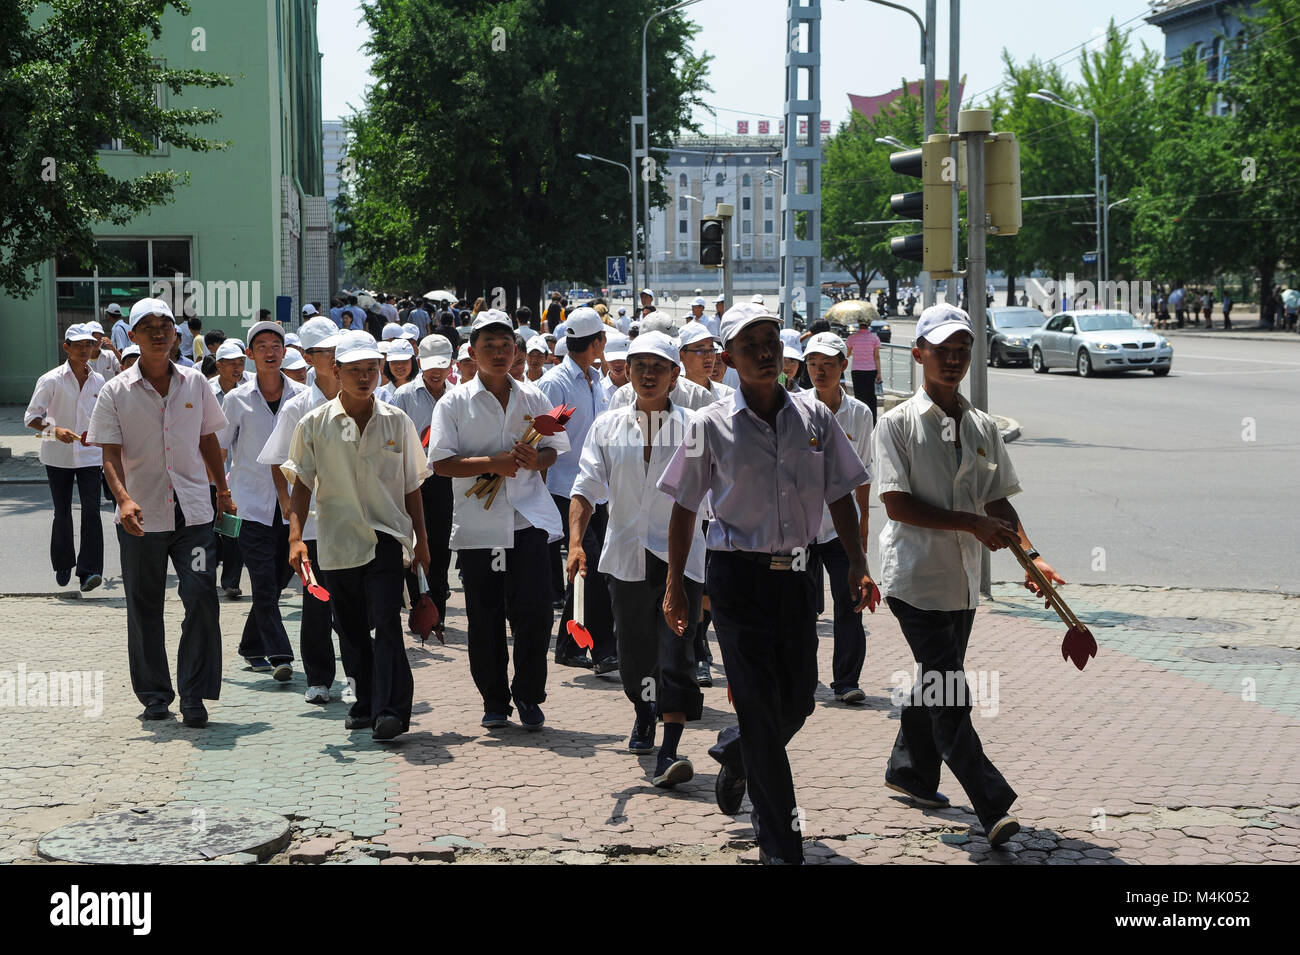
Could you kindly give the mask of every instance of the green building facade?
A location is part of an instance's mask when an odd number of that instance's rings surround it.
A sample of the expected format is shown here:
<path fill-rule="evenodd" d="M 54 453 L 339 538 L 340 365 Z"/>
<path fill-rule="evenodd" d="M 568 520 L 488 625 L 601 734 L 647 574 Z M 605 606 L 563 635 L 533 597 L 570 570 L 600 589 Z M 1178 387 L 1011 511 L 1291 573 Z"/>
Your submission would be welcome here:
<path fill-rule="evenodd" d="M 320 66 L 314 0 L 192 0 L 189 17 L 168 9 L 154 54 L 170 67 L 206 69 L 234 76 L 234 85 L 215 89 L 188 89 L 180 97 L 158 88 L 166 106 L 209 106 L 222 114 L 218 123 L 198 130 L 205 138 L 232 142 L 228 149 L 199 154 L 165 145 L 148 157 L 122 150 L 116 142 L 101 143 L 100 163 L 111 176 L 125 178 L 166 167 L 189 173 L 190 181 L 177 187 L 173 201 L 118 227 L 106 222 L 95 230 L 115 264 L 96 274 L 62 258 L 42 266 L 38 291 L 26 300 L 0 295 L 0 319 L 6 332 L 6 348 L 0 351 L 0 402 L 27 402 L 36 378 L 63 359 L 59 344 L 67 325 L 97 318 L 106 325 L 103 309 L 116 302 L 126 311 L 135 300 L 152 295 L 168 299 L 179 319 L 182 311 L 201 317 L 205 331 L 216 327 L 239 339 L 262 307 L 295 325 L 304 302 L 327 303 L 333 284 L 333 238 L 323 187 Z"/>

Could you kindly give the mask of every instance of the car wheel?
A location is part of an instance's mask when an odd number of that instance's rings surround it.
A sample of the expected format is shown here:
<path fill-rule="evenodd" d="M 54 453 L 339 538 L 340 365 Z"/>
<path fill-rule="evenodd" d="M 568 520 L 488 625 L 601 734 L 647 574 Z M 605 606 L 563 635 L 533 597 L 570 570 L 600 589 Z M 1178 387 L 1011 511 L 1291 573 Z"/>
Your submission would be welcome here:
<path fill-rule="evenodd" d="M 1089 356 L 1086 349 L 1080 349 L 1077 356 L 1077 369 L 1079 376 L 1084 378 L 1093 376 L 1093 370 Z"/>
<path fill-rule="evenodd" d="M 1044 374 L 1048 372 L 1048 368 L 1045 362 L 1040 349 L 1036 347 L 1032 350 L 1031 359 L 1031 365 L 1035 373 L 1040 374 Z"/>
<path fill-rule="evenodd" d="M 989 362 L 993 367 L 998 368 L 1004 367 L 1006 363 L 1002 356 L 999 343 L 995 342 L 991 345 Z"/>
<path fill-rule="evenodd" d="M 1156 368 L 1152 368 L 1153 375 L 1160 377 L 1168 375 L 1171 369 L 1171 365 L 1170 367 Z"/>

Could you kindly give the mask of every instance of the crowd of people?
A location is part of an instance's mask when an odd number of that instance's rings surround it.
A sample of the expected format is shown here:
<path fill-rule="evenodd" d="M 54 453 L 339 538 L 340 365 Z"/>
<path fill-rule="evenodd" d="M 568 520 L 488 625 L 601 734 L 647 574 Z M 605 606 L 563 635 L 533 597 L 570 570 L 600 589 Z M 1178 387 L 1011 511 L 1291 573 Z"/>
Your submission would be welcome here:
<path fill-rule="evenodd" d="M 402 610 L 431 599 L 442 639 L 453 584 L 463 592 L 470 677 L 481 696 L 483 729 L 544 729 L 548 663 L 618 674 L 631 712 L 627 752 L 657 755 L 649 781 L 666 790 L 694 777 L 686 727 L 701 719 L 718 652 L 737 720 L 711 744 L 718 808 L 735 815 L 747 792 L 763 861 L 801 863 L 802 845 L 787 746 L 811 713 L 818 676 L 816 623 L 829 580 L 834 640 L 830 683 L 837 703 L 860 706 L 867 643 L 862 614 L 886 599 L 923 673 L 943 673 L 941 699 L 918 684 L 904 711 L 884 782 L 920 807 L 949 804 L 937 787 L 941 762 L 951 767 L 994 846 L 1018 831 L 1013 791 L 980 748 L 961 671 L 978 599 L 980 551 L 1021 543 L 1051 581 L 1063 582 L 1034 550 L 1007 498 L 1021 489 L 995 423 L 957 393 L 970 361 L 974 330 L 965 311 L 939 304 L 919 316 L 914 356 L 925 372 L 921 390 L 877 421 L 873 382 L 860 376 L 876 349 L 860 331 L 847 342 L 829 328 L 787 329 L 762 301 L 693 300 L 688 318 L 668 316 L 645 289 L 632 310 L 550 298 L 543 309 L 451 308 L 381 294 L 363 310 L 352 295 L 305 306 L 296 331 L 261 315 L 241 340 L 176 319 L 166 301 L 149 298 L 107 310 L 108 334 L 99 322 L 70 326 L 62 338 L 65 361 L 39 379 L 24 421 L 40 433 L 54 510 L 50 555 L 57 582 L 90 591 L 104 582 L 101 488 L 115 504 L 131 683 L 148 721 L 169 719 L 176 696 L 184 725 L 201 730 L 222 684 L 220 596 L 240 600 L 245 569 L 252 597 L 237 651 L 245 667 L 284 684 L 304 668 L 307 704 L 330 705 L 341 664 L 346 728 L 388 743 L 410 730 L 414 690 Z M 170 563 L 184 608 L 174 686 L 164 646 L 164 601 Z M 281 619 L 280 596 L 294 575 L 304 582 L 298 647 Z M 879 578 L 867 572 L 872 484 L 885 509 Z M 81 499 L 80 547 L 74 539 L 73 486 Z M 851 364 L 857 398 L 843 385 Z"/>

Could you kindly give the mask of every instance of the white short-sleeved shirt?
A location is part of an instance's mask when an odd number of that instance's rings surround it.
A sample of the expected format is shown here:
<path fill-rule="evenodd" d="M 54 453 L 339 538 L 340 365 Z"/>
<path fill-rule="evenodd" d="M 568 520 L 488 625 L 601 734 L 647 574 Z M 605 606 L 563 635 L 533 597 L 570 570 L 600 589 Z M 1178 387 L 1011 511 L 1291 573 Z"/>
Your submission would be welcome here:
<path fill-rule="evenodd" d="M 719 393 L 711 391 L 691 381 L 683 374 L 679 374 L 677 382 L 669 393 L 669 399 L 674 405 L 692 411 L 697 411 L 719 400 Z M 615 390 L 609 399 L 609 410 L 630 406 L 636 402 L 636 393 L 630 381 Z"/>
<path fill-rule="evenodd" d="M 212 522 L 213 514 L 206 466 L 199 450 L 200 437 L 220 432 L 228 423 L 206 379 L 198 370 L 170 363 L 171 377 L 166 397 L 161 396 L 143 376 L 139 361 L 102 386 L 90 423 L 87 442 L 102 445 L 120 445 L 127 493 L 141 508 L 145 533 L 175 531 L 174 505 L 178 503 L 189 526 Z M 115 522 L 120 523 L 120 505 L 115 511 Z"/>
<path fill-rule="evenodd" d="M 397 389 L 389 403 L 400 409 L 410 417 L 420 435 L 431 426 L 433 414 L 438 400 L 429 390 L 422 376 L 403 385 Z M 447 393 L 448 386 L 444 385 L 444 397 Z"/>
<path fill-rule="evenodd" d="M 554 407 L 564 403 L 575 409 L 565 428 L 570 443 L 567 452 L 559 455 L 555 463 L 547 470 L 546 487 L 552 495 L 568 498 L 578 471 L 578 462 L 587 433 L 595 419 L 607 409 L 608 403 L 600 372 L 590 367 L 585 374 L 571 356 L 566 355 L 562 362 L 545 373 L 536 386 Z"/>
<path fill-rule="evenodd" d="M 600 558 L 600 571 L 623 581 L 645 581 L 645 550 L 650 551 L 666 562 L 668 558 L 668 528 L 674 499 L 658 489 L 657 482 L 679 446 L 694 415 L 685 409 L 672 406 L 659 420 L 648 463 L 644 461 L 645 429 L 651 422 L 632 405 L 602 413 L 591 428 L 581 453 L 579 471 L 571 492 L 594 504 L 608 498 L 608 526 Z M 684 573 L 693 580 L 703 582 L 705 543 L 697 521 Z"/>
<path fill-rule="evenodd" d="M 270 467 L 281 467 L 288 459 L 294 433 L 298 424 L 307 413 L 329 401 L 317 387 L 311 386 L 300 391 L 282 403 L 273 429 L 257 458 L 257 463 Z M 317 540 L 316 501 L 312 496 L 302 534 L 302 540 Z"/>
<path fill-rule="evenodd" d="M 90 367 L 106 380 L 116 376 L 120 372 L 121 368 L 118 358 L 109 350 L 102 348 L 99 355 L 90 362 Z"/>
<path fill-rule="evenodd" d="M 867 479 L 861 461 L 829 409 L 810 392 L 793 395 L 780 391 L 784 401 L 776 416 L 776 431 L 748 407 L 741 390 L 699 412 L 657 485 L 685 508 L 695 512 L 711 491 L 713 515 L 706 540 L 711 550 L 788 554 L 813 542 L 818 532 L 824 503 L 842 498 Z"/>
<path fill-rule="evenodd" d="M 875 431 L 873 449 L 876 493 L 905 492 L 923 502 L 939 508 L 983 514 L 985 504 L 1020 492 L 1019 482 L 993 417 L 973 408 L 964 397 L 957 396 L 962 410 L 959 433 L 962 451 L 959 465 L 952 423 L 923 389 L 879 418 Z M 888 519 L 880 534 L 882 592 L 923 610 L 955 611 L 976 608 L 978 601 L 982 543 L 970 533 L 927 529 Z"/>
<path fill-rule="evenodd" d="M 270 467 L 259 462 L 259 457 L 287 402 L 304 389 L 281 373 L 283 391 L 277 411 L 272 413 L 255 379 L 242 384 L 227 394 L 221 406 L 228 424 L 218 435 L 219 443 L 227 452 L 228 479 L 232 496 L 241 517 L 265 525 L 271 525 L 275 514 L 277 500 Z"/>
<path fill-rule="evenodd" d="M 287 479 L 312 486 L 318 514 L 318 552 L 322 569 L 339 570 L 363 566 L 374 558 L 379 532 L 401 541 L 408 563 L 413 553 L 414 527 L 405 506 L 405 495 L 417 490 L 428 473 L 420 443 L 410 419 L 399 410 L 374 400 L 372 416 L 360 433 L 338 397 L 308 412 L 295 429 L 288 458 L 281 467 Z"/>
<path fill-rule="evenodd" d="M 525 416 L 545 414 L 554 404 L 532 384 L 508 379 L 511 390 L 506 409 L 484 386 L 477 375 L 468 382 L 447 391 L 435 407 L 428 445 L 429 465 L 452 456 L 491 456 L 513 446 L 530 428 Z M 513 548 L 514 530 L 530 526 L 546 531 L 549 543 L 561 539 L 562 531 L 559 513 L 538 471 L 519 470 L 514 478 L 506 478 L 490 509 L 483 508 L 487 500 L 465 495 L 479 477 L 452 478 L 454 510 L 450 543 L 451 549 Z M 555 448 L 558 454 L 569 449 L 569 436 L 565 431 L 540 439 L 538 449 Z"/>
<path fill-rule="evenodd" d="M 834 416 L 860 458 L 867 474 L 866 483 L 870 483 L 873 478 L 872 452 L 873 438 L 873 416 L 866 404 L 848 395 L 840 386 L 841 402 Z M 833 540 L 838 536 L 831 518 L 828 506 L 824 506 L 821 527 L 817 541 L 823 543 Z"/>
<path fill-rule="evenodd" d="M 87 431 L 99 394 L 105 383 L 104 377 L 91 368 L 84 383 L 79 385 L 69 363 L 65 362 L 39 378 L 24 416 L 24 425 L 43 418 L 47 426 L 68 428 L 80 435 Z M 39 453 L 41 464 L 69 469 L 102 465 L 102 450 L 98 447 L 81 445 L 80 441 L 67 445 L 51 437 L 42 440 Z"/>

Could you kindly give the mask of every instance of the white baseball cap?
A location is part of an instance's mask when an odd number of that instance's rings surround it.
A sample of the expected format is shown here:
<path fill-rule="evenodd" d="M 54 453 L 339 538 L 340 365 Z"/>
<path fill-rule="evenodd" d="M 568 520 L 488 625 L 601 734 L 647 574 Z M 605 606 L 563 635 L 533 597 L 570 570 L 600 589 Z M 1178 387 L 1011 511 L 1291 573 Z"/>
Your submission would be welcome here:
<path fill-rule="evenodd" d="M 415 356 L 415 350 L 411 343 L 403 338 L 391 342 L 387 351 L 386 356 L 389 361 L 406 359 L 413 360 Z"/>
<path fill-rule="evenodd" d="M 406 323 L 401 326 L 403 335 L 402 337 L 408 338 L 413 341 L 419 340 L 419 327 L 413 323 Z"/>
<path fill-rule="evenodd" d="M 272 321 L 261 321 L 254 324 L 250 329 L 247 338 L 248 342 L 251 348 L 251 343 L 257 335 L 263 332 L 270 331 L 278 335 L 281 339 L 283 343 L 287 343 L 285 330 L 279 323 Z"/>
<path fill-rule="evenodd" d="M 318 314 L 317 310 L 314 305 L 309 303 L 302 306 L 301 312 L 304 317 L 313 316 Z"/>
<path fill-rule="evenodd" d="M 947 302 L 933 305 L 923 311 L 915 328 L 915 339 L 924 339 L 931 344 L 940 344 L 953 334 L 960 331 L 964 331 L 974 336 L 973 328 L 968 313 Z"/>
<path fill-rule="evenodd" d="M 284 336 L 286 346 L 293 345 L 301 347 L 301 342 L 298 334 L 291 332 L 287 332 Z"/>
<path fill-rule="evenodd" d="M 341 330 L 328 318 L 318 316 L 310 319 L 301 326 L 298 332 L 300 343 L 304 349 L 320 348 L 324 349 L 336 347 L 341 337 Z"/>
<path fill-rule="evenodd" d="M 707 304 L 705 299 L 701 296 L 696 296 L 698 297 L 693 298 L 690 304 L 692 307 L 697 306 L 703 307 Z"/>
<path fill-rule="evenodd" d="M 307 367 L 307 363 L 305 358 L 300 352 L 293 350 L 286 356 L 281 365 L 281 370 L 298 370 Z"/>
<path fill-rule="evenodd" d="M 537 352 L 548 354 L 550 350 L 546 341 L 542 335 L 536 335 L 527 342 L 526 352 L 530 353 Z M 608 345 L 605 353 L 608 353 Z"/>
<path fill-rule="evenodd" d="M 565 324 L 565 337 L 570 338 L 582 338 L 597 334 L 606 328 L 599 313 L 592 308 L 584 306 L 572 311 L 567 317 Z"/>
<path fill-rule="evenodd" d="M 461 362 L 469 360 L 472 360 L 470 353 L 469 355 L 470 345 L 466 343 L 460 346 L 457 357 L 457 362 Z"/>
<path fill-rule="evenodd" d="M 714 300 L 714 304 L 721 303 L 725 303 L 727 297 L 723 294 L 719 294 Z"/>
<path fill-rule="evenodd" d="M 480 312 L 474 320 L 471 330 L 476 331 L 490 326 L 499 325 L 509 330 L 513 331 L 514 326 L 508 315 L 500 309 L 488 309 Z"/>
<path fill-rule="evenodd" d="M 792 359 L 799 362 L 803 362 L 804 358 L 803 353 L 796 347 L 788 345 L 783 345 L 783 358 Z"/>
<path fill-rule="evenodd" d="M 750 302 L 735 304 L 722 315 L 720 325 L 721 336 L 724 346 L 741 331 L 748 326 L 758 322 L 772 322 L 780 327 L 781 321 L 777 316 L 770 314 L 764 306 Z"/>
<path fill-rule="evenodd" d="M 391 346 L 392 342 L 388 340 L 379 341 L 376 346 L 381 355 L 387 356 Z"/>
<path fill-rule="evenodd" d="M 556 341 L 553 354 L 558 358 L 563 358 L 567 356 L 568 351 L 567 340 L 563 338 L 561 338 Z"/>
<path fill-rule="evenodd" d="M 104 330 L 101 324 L 97 321 L 92 320 L 84 324 L 88 331 L 102 335 L 104 334 Z"/>
<path fill-rule="evenodd" d="M 677 320 L 667 313 L 660 311 L 655 311 L 641 319 L 639 328 L 642 334 L 651 331 L 660 331 L 672 337 L 676 337 L 680 328 Z"/>
<path fill-rule="evenodd" d="M 138 357 L 141 354 L 139 346 L 132 343 L 121 351 L 121 358 L 124 359 L 130 356 L 134 356 Z"/>
<path fill-rule="evenodd" d="M 419 361 L 421 370 L 438 369 L 445 369 L 451 366 L 453 351 L 451 342 L 446 336 L 438 334 L 431 334 L 422 339 L 419 346 Z"/>
<path fill-rule="evenodd" d="M 335 347 L 335 359 L 338 364 L 370 359 L 383 359 L 373 335 L 363 331 L 356 330 L 345 332 L 340 336 L 341 340 Z"/>
<path fill-rule="evenodd" d="M 765 300 L 762 294 L 756 292 L 751 299 L 751 303 L 760 304 L 765 304 Z"/>
<path fill-rule="evenodd" d="M 120 316 L 121 314 L 121 308 L 117 303 L 113 303 L 107 306 L 106 311 L 110 314 Z"/>
<path fill-rule="evenodd" d="M 705 340 L 712 340 L 713 335 L 710 329 L 702 323 L 697 321 L 690 321 L 681 327 L 678 337 L 681 348 Z"/>
<path fill-rule="evenodd" d="M 811 337 L 806 344 L 803 355 L 805 360 L 809 354 L 821 354 L 834 357 L 847 358 L 847 347 L 845 341 L 838 335 L 832 332 L 822 332 Z"/>
<path fill-rule="evenodd" d="M 627 356 L 629 361 L 637 355 L 651 355 L 663 358 L 676 366 L 679 361 L 679 348 L 676 339 L 660 331 L 651 331 L 640 334 L 629 346 Z"/>
<path fill-rule="evenodd" d="M 170 307 L 164 300 L 153 298 L 143 298 L 134 303 L 129 314 L 129 327 L 133 329 L 140 320 L 148 315 L 162 314 L 174 322 L 174 316 Z"/>
<path fill-rule="evenodd" d="M 779 332 L 783 345 L 796 348 L 797 350 L 801 348 L 801 341 L 800 343 L 801 334 L 797 329 L 789 328 L 782 328 Z"/>
<path fill-rule="evenodd" d="M 650 297 L 652 301 L 656 298 L 653 291 L 647 288 L 645 288 L 640 291 L 639 295 L 644 295 Z"/>
<path fill-rule="evenodd" d="M 610 360 L 616 360 L 626 358 L 628 354 L 631 339 L 622 333 L 610 330 L 607 334 L 607 339 L 604 351 L 605 359 Z"/>
<path fill-rule="evenodd" d="M 625 316 L 627 311 L 626 307 L 619 307 L 616 313 L 620 316 Z"/>
<path fill-rule="evenodd" d="M 84 324 L 71 324 L 65 332 L 64 339 L 65 342 L 92 341 L 96 340 L 88 325 Z"/>
<path fill-rule="evenodd" d="M 221 343 L 214 356 L 216 361 L 226 360 L 245 359 L 246 356 L 243 344 L 239 340 L 233 339 L 227 339 Z"/>
<path fill-rule="evenodd" d="M 401 338 L 403 337 L 403 330 L 400 324 L 390 322 L 384 325 L 381 332 L 381 337 L 383 341 L 389 341 Z"/>

